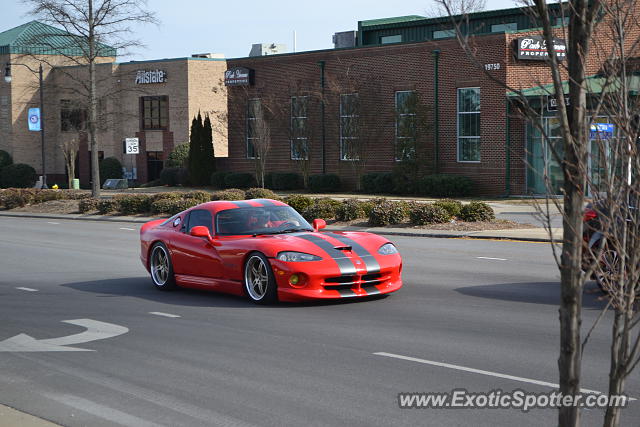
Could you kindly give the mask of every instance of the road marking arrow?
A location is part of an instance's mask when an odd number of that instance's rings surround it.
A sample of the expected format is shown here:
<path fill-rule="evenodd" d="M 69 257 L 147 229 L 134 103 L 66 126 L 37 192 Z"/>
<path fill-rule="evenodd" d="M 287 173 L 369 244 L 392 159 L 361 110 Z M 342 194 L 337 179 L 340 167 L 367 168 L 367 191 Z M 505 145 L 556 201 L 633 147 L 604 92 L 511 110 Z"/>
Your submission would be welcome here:
<path fill-rule="evenodd" d="M 57 338 L 38 340 L 26 334 L 20 334 L 0 342 L 0 352 L 32 352 L 55 351 L 96 351 L 94 350 L 78 348 L 67 346 L 114 337 L 128 332 L 129 328 L 113 324 L 87 319 L 76 319 L 74 320 L 66 320 L 62 322 L 84 327 L 88 330 L 77 334 Z"/>

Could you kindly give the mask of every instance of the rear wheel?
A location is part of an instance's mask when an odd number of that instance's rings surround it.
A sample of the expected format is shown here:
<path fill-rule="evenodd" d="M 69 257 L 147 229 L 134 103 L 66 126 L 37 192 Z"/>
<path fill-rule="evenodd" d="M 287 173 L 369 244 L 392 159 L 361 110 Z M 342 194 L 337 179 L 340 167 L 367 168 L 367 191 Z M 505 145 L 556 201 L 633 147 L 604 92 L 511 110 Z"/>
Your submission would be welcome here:
<path fill-rule="evenodd" d="M 157 242 L 152 247 L 150 259 L 150 269 L 152 281 L 157 289 L 162 290 L 171 290 L 176 288 L 175 278 L 169 251 L 163 243 Z"/>
<path fill-rule="evenodd" d="M 253 302 L 261 304 L 271 303 L 277 301 L 277 287 L 273 273 L 270 264 L 265 256 L 260 253 L 254 253 L 250 255 L 245 263 L 244 272 L 244 281 L 246 293 Z"/>

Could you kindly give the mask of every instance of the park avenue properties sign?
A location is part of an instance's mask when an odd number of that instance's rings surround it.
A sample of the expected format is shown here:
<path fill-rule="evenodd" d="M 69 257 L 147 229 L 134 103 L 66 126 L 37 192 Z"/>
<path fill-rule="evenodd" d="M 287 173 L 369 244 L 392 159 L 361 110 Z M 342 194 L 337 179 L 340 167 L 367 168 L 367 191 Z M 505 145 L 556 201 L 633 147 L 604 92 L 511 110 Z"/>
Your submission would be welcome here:
<path fill-rule="evenodd" d="M 516 57 L 520 60 L 546 60 L 548 56 L 546 41 L 542 36 L 529 36 L 516 39 Z M 565 59 L 566 55 L 566 42 L 562 39 L 557 39 L 553 38 L 553 46 L 557 58 L 561 61 Z"/>
<path fill-rule="evenodd" d="M 142 84 L 167 83 L 167 75 L 166 71 L 162 70 L 153 70 L 149 71 L 145 70 L 138 70 L 136 74 L 135 84 Z"/>
<path fill-rule="evenodd" d="M 252 70 L 244 67 L 236 67 L 225 71 L 224 78 L 224 82 L 225 86 L 244 86 L 252 84 Z"/>

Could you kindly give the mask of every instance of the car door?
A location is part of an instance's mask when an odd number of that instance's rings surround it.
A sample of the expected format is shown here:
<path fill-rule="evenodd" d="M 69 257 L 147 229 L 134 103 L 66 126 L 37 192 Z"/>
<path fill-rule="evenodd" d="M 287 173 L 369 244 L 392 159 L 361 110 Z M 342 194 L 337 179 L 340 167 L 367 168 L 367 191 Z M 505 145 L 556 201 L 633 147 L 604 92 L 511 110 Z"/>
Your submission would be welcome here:
<path fill-rule="evenodd" d="M 208 278 L 218 278 L 222 277 L 221 260 L 217 248 L 204 238 L 196 237 L 190 235 L 191 229 L 196 226 L 204 226 L 208 228 L 213 236 L 213 229 L 212 216 L 210 211 L 205 209 L 195 209 L 188 212 L 182 224 L 181 230 L 175 233 L 172 241 L 174 270 L 178 274 Z"/>

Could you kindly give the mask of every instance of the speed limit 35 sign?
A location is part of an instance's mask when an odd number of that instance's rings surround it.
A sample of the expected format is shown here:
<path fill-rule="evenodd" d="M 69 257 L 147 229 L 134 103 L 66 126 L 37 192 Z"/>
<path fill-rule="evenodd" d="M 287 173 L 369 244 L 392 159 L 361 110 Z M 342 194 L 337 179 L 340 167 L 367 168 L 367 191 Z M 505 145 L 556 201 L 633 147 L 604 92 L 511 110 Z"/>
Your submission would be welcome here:
<path fill-rule="evenodd" d="M 139 154 L 139 139 L 137 138 L 126 138 L 124 141 L 124 154 Z"/>

